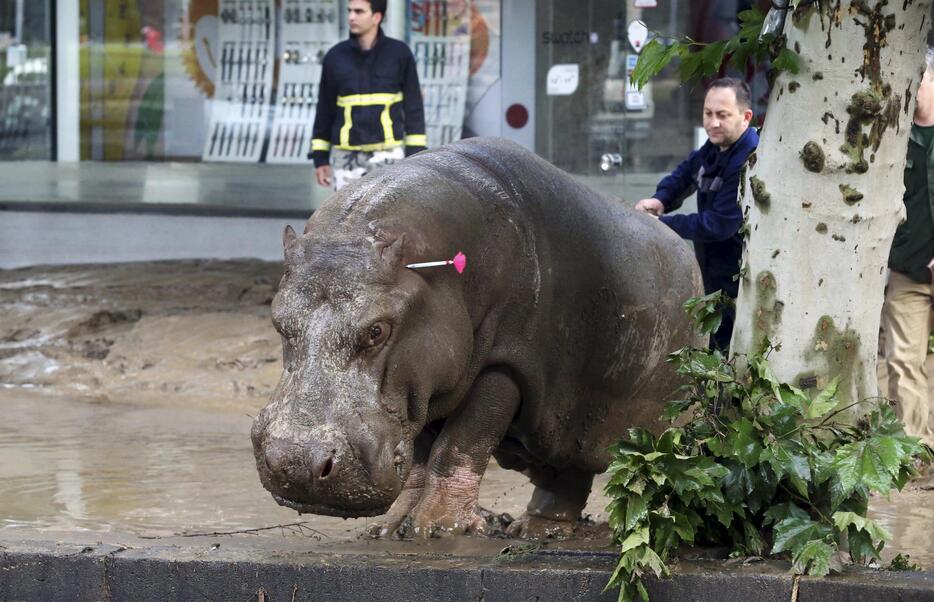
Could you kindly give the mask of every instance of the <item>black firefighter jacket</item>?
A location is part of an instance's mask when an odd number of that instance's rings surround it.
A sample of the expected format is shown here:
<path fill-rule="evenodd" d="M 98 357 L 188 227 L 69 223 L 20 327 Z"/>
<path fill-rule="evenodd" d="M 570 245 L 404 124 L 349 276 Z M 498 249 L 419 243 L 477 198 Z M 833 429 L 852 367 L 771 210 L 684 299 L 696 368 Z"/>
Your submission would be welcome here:
<path fill-rule="evenodd" d="M 312 156 L 316 167 L 328 164 L 331 146 L 347 150 L 378 151 L 405 145 L 406 156 L 425 149 L 426 141 L 423 102 L 414 58 L 408 46 L 401 41 L 385 36 L 380 28 L 375 45 L 368 51 L 362 51 L 355 36 L 332 47 L 324 57 L 317 108 L 313 131 Z"/>

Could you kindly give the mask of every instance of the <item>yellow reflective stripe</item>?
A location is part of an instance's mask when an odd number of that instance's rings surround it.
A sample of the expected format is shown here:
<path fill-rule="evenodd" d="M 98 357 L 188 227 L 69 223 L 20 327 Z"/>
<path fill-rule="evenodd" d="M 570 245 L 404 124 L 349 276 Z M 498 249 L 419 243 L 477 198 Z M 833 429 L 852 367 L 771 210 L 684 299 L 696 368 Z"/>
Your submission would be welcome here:
<path fill-rule="evenodd" d="M 316 139 L 316 138 L 312 140 L 312 151 L 327 151 L 331 149 L 331 144 L 329 141 L 322 139 Z"/>
<path fill-rule="evenodd" d="M 394 137 L 393 124 L 390 114 L 391 103 L 386 103 L 381 113 L 380 118 L 384 133 L 384 137 L 387 144 L 398 144 Z"/>
<path fill-rule="evenodd" d="M 341 96 L 337 98 L 337 106 L 347 107 L 350 106 L 362 106 L 386 104 L 392 104 L 403 100 L 403 95 L 400 91 L 399 93 L 385 93 L 363 94 Z"/>
<path fill-rule="evenodd" d="M 338 145 L 335 147 L 342 150 L 355 151 L 374 151 L 385 150 L 402 146 L 402 143 L 398 141 L 394 141 L 391 145 L 384 142 L 361 145 Z"/>
<path fill-rule="evenodd" d="M 400 146 L 401 142 L 394 138 L 392 119 L 390 115 L 391 105 L 402 101 L 404 97 L 403 93 L 382 93 L 350 95 L 338 97 L 336 105 L 344 107 L 344 121 L 340 133 L 340 141 L 338 148 L 349 150 L 380 150 Z M 375 106 L 384 104 L 380 119 L 384 134 L 385 142 L 363 145 L 351 145 L 349 141 L 352 124 L 352 108 L 360 106 Z"/>
<path fill-rule="evenodd" d="M 350 132 L 352 125 L 352 105 L 346 105 L 344 112 L 344 122 L 340 131 L 340 147 L 349 147 L 349 142 Z"/>
<path fill-rule="evenodd" d="M 427 146 L 427 138 L 425 134 L 413 134 L 405 136 L 405 144 L 408 146 Z"/>

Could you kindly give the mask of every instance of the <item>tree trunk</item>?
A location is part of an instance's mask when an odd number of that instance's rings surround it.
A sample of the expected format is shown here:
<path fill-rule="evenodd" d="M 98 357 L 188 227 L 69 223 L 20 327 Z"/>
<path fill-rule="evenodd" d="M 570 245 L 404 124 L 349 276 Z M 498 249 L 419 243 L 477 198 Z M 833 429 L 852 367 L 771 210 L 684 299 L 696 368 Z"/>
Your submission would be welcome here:
<path fill-rule="evenodd" d="M 903 217 L 903 174 L 917 88 L 923 70 L 931 0 L 823 0 L 819 3 L 799 2 L 799 9 L 788 12 L 784 29 L 788 46 L 802 57 L 799 74 L 781 73 L 774 83 L 758 150 L 750 159 L 739 191 L 746 218 L 746 241 L 732 350 L 738 355 L 758 350 L 766 338 L 779 347 L 768 356 L 777 378 L 805 389 L 821 389 L 839 375 L 841 404 L 877 396 L 877 344 L 888 253 L 897 224 Z"/>

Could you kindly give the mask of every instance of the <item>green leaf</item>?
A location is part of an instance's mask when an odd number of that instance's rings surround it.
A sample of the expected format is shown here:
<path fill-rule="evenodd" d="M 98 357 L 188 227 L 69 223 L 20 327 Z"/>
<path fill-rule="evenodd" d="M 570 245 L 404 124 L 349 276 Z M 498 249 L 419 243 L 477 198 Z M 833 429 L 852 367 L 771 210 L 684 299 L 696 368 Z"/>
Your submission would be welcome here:
<path fill-rule="evenodd" d="M 848 529 L 847 545 L 850 556 L 853 561 L 858 564 L 864 564 L 871 559 L 879 560 L 879 552 L 882 546 L 881 542 L 877 547 L 873 542 L 871 537 L 867 532 L 858 530 L 852 526 Z"/>
<path fill-rule="evenodd" d="M 751 467 L 758 463 L 762 448 L 761 441 L 755 432 L 755 428 L 752 422 L 745 418 L 743 418 L 732 423 L 729 427 L 733 432 L 729 435 L 727 441 L 731 448 L 733 453 L 738 460 L 748 467 Z"/>
<path fill-rule="evenodd" d="M 840 379 L 839 375 L 832 380 L 810 404 L 807 408 L 805 417 L 809 419 L 814 419 L 822 417 L 832 410 L 838 403 L 836 395 Z"/>
<path fill-rule="evenodd" d="M 829 561 L 831 557 L 836 551 L 834 547 L 821 540 L 809 540 L 793 555 L 793 570 L 799 573 L 806 573 L 813 576 L 826 576 L 830 571 Z"/>
<path fill-rule="evenodd" d="M 681 56 L 681 62 L 679 69 L 681 79 L 687 81 L 712 75 L 718 72 L 723 62 L 724 55 L 726 51 L 726 41 L 722 40 L 705 45 L 698 51 L 691 53 L 686 53 Z"/>
<path fill-rule="evenodd" d="M 767 525 L 773 523 L 778 523 L 790 518 L 795 518 L 803 520 L 808 520 L 809 516 L 807 512 L 802 509 L 792 502 L 784 502 L 786 503 L 776 504 L 764 513 L 764 519 L 763 524 Z"/>
<path fill-rule="evenodd" d="M 729 527 L 732 523 L 734 516 L 734 511 L 733 506 L 725 503 L 708 503 L 706 506 L 706 510 L 714 514 L 719 522 L 725 527 Z"/>
<path fill-rule="evenodd" d="M 666 557 L 670 550 L 674 550 L 680 544 L 680 539 L 674 527 L 675 523 L 673 517 L 663 518 L 653 514 L 653 520 L 650 521 L 653 541 L 653 547 L 662 557 Z"/>
<path fill-rule="evenodd" d="M 752 554 L 758 556 L 762 554 L 765 549 L 765 542 L 758 528 L 751 522 L 744 519 L 743 524 L 744 544 L 747 551 Z"/>
<path fill-rule="evenodd" d="M 761 461 L 768 462 L 779 479 L 786 476 L 799 494 L 806 499 L 809 495 L 808 484 L 811 480 L 811 470 L 806 456 L 794 453 L 792 444 L 788 442 L 780 442 L 769 446 L 762 452 Z"/>
<path fill-rule="evenodd" d="M 894 437 L 882 435 L 870 438 L 870 446 L 881 462 L 885 470 L 891 475 L 896 475 L 900 469 L 903 462 L 907 459 L 899 440 Z"/>
<path fill-rule="evenodd" d="M 627 505 L 626 518 L 624 526 L 625 531 L 629 531 L 633 529 L 646 518 L 648 511 L 646 498 L 643 496 L 633 496 L 628 499 Z"/>
<path fill-rule="evenodd" d="M 830 527 L 807 518 L 795 517 L 789 517 L 776 524 L 774 528 L 774 536 L 772 554 L 776 554 L 788 550 L 793 550 L 808 541 L 814 539 L 823 539 L 831 534 Z"/>
<path fill-rule="evenodd" d="M 646 43 L 639 55 L 636 65 L 631 76 L 631 81 L 640 91 L 646 83 L 663 69 L 677 56 L 683 51 L 683 43 L 677 42 L 666 45 L 661 38 L 656 37 Z"/>
<path fill-rule="evenodd" d="M 831 486 L 831 503 L 833 508 L 838 507 L 842 501 L 849 497 L 861 482 L 860 475 L 862 443 L 844 445 L 837 449 L 832 465 L 833 474 Z"/>
<path fill-rule="evenodd" d="M 796 75 L 800 70 L 800 57 L 794 52 L 787 48 L 782 48 L 778 55 L 772 63 L 773 68 L 780 71 L 786 71 Z"/>
<path fill-rule="evenodd" d="M 640 578 L 635 583 L 636 588 L 642 602 L 649 602 L 649 596 L 644 584 Z"/>
<path fill-rule="evenodd" d="M 679 513 L 674 516 L 675 520 L 674 525 L 674 530 L 683 541 L 688 544 L 693 544 L 695 540 L 695 529 L 687 515 Z"/>
<path fill-rule="evenodd" d="M 766 14 L 761 11 L 758 7 L 754 6 L 738 13 L 737 18 L 741 25 L 741 30 L 740 35 L 744 37 L 757 36 L 763 26 Z"/>
<path fill-rule="evenodd" d="M 647 484 L 645 478 L 640 477 L 633 480 L 626 485 L 626 489 L 632 494 L 641 496 L 644 492 Z"/>
<path fill-rule="evenodd" d="M 656 448 L 659 452 L 672 453 L 676 451 L 676 449 L 680 443 L 683 435 L 683 429 L 675 428 L 670 428 L 665 430 L 659 438 Z"/>
<path fill-rule="evenodd" d="M 729 473 L 723 478 L 723 489 L 727 500 L 734 503 L 739 503 L 746 499 L 754 490 L 754 476 L 745 465 L 737 463 L 731 463 L 731 467 Z"/>
<path fill-rule="evenodd" d="M 698 332 L 703 335 L 715 332 L 719 327 L 722 320 L 723 310 L 734 305 L 734 301 L 719 290 L 713 293 L 699 297 L 693 297 L 687 300 L 683 305 Z M 691 54 L 687 61 L 703 60 L 702 52 Z"/>
<path fill-rule="evenodd" d="M 861 516 L 853 512 L 845 511 L 839 511 L 834 513 L 831 517 L 837 529 L 843 531 L 852 525 L 856 531 L 865 531 L 873 540 L 886 540 L 891 539 L 891 534 L 872 520 L 867 517 Z"/>
<path fill-rule="evenodd" d="M 696 402 L 692 399 L 688 399 L 684 400 L 677 400 L 668 402 L 665 406 L 662 417 L 663 420 L 671 422 L 677 419 Z"/>
<path fill-rule="evenodd" d="M 624 553 L 641 545 L 647 545 L 649 542 L 649 529 L 648 525 L 644 525 L 644 526 L 636 530 L 622 541 L 620 553 Z"/>
<path fill-rule="evenodd" d="M 786 404 L 796 409 L 800 412 L 803 412 L 804 408 L 810 403 L 809 399 L 803 391 L 791 385 L 783 383 L 779 388 L 781 401 Z"/>
<path fill-rule="evenodd" d="M 641 565 L 651 569 L 657 577 L 667 576 L 669 572 L 668 568 L 655 551 L 648 547 L 645 547 L 640 560 Z"/>

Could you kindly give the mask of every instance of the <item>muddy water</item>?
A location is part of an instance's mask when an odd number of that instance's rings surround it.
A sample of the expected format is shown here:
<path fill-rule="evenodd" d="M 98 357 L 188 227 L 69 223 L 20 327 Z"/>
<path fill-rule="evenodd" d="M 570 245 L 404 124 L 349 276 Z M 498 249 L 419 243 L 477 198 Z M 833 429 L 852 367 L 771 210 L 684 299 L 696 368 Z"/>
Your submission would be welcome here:
<path fill-rule="evenodd" d="M 0 459 L 0 529 L 22 528 L 127 532 L 138 535 L 159 536 L 185 533 L 226 532 L 302 521 L 331 540 L 359 537 L 372 519 L 345 519 L 303 515 L 277 505 L 260 484 L 253 463 L 249 434 L 252 419 L 244 413 L 67 401 L 54 397 L 24 393 L 22 389 L 0 389 Z M 520 513 L 532 492 L 524 477 L 493 467 L 485 481 L 481 502 L 501 512 Z M 596 513 L 602 509 L 598 500 L 589 510 Z"/>
<path fill-rule="evenodd" d="M 0 390 L 0 415 L 6 417 L 0 428 L 0 529 L 16 529 L 113 531 L 147 536 L 238 531 L 304 520 L 329 542 L 359 538 L 370 520 L 304 516 L 276 505 L 257 480 L 249 440 L 250 417 L 243 413 L 69 401 L 15 389 Z M 873 499 L 873 516 L 895 535 L 884 556 L 900 551 L 930 569 L 934 566 L 934 491 L 912 490 L 896 495 L 891 501 Z M 496 511 L 520 514 L 532 491 L 524 476 L 493 466 L 484 480 L 480 503 Z M 599 494 L 606 479 L 599 477 L 587 511 L 597 520 L 605 520 L 603 509 L 607 500 Z"/>

